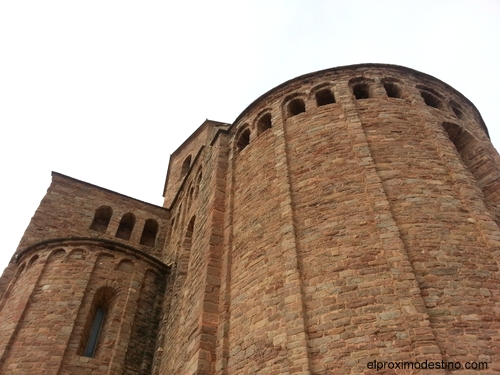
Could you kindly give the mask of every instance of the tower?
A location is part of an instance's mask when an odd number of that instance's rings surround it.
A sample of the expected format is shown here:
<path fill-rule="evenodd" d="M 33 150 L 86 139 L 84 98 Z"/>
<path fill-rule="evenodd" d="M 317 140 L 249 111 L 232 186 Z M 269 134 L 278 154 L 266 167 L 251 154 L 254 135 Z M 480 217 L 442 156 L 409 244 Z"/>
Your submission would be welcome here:
<path fill-rule="evenodd" d="M 365 64 L 325 70 L 301 76 L 279 85 L 252 102 L 231 125 L 207 120 L 172 154 L 164 190 L 164 207 L 157 207 L 56 173 L 10 264 L 0 280 L 0 372 L 7 374 L 274 374 L 355 374 L 376 372 L 377 361 L 387 373 L 423 373 L 416 365 L 432 363 L 431 374 L 463 373 L 486 368 L 492 373 L 500 373 L 499 262 L 500 185 L 499 156 L 490 143 L 486 126 L 474 105 L 456 90 L 431 76 L 400 66 Z M 398 369 L 393 366 L 404 363 L 414 368 Z"/>

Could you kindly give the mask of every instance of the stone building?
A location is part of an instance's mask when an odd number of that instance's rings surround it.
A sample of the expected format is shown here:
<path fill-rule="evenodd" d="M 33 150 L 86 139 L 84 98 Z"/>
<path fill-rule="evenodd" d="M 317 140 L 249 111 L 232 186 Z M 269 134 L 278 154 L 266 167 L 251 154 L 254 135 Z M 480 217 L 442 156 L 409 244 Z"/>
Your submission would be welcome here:
<path fill-rule="evenodd" d="M 500 374 L 500 288 L 498 264 L 500 247 L 500 158 L 490 142 L 486 126 L 474 105 L 452 87 L 426 74 L 396 65 L 366 64 L 325 70 L 295 78 L 274 88 L 251 103 L 231 125 L 207 120 L 171 155 L 161 208 L 54 172 L 51 184 L 0 281 L 0 374 L 96 374 L 214 375 L 261 374 L 451 374 L 485 373 Z"/>

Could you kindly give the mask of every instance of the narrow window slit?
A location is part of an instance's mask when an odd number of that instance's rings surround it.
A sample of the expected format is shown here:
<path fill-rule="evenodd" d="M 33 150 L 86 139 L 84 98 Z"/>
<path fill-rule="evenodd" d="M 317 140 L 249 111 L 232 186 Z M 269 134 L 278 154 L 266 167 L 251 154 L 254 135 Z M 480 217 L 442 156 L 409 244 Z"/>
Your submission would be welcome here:
<path fill-rule="evenodd" d="M 184 160 L 182 165 L 181 170 L 180 178 L 182 179 L 188 172 L 190 168 L 191 164 L 191 155 L 188 155 L 185 160 Z"/>
<path fill-rule="evenodd" d="M 90 357 L 90 358 L 94 357 L 95 351 L 97 347 L 98 340 L 101 329 L 106 313 L 103 308 L 98 308 L 95 313 L 93 322 L 89 337 L 84 354 L 85 357 Z"/>

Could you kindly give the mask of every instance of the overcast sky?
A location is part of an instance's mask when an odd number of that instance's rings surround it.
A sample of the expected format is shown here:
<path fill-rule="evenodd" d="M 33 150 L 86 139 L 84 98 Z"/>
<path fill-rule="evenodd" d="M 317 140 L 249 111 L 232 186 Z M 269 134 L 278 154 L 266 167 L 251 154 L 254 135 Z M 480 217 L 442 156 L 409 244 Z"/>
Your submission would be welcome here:
<path fill-rule="evenodd" d="M 500 114 L 497 91 L 500 87 L 500 0 L 352 0 L 146 1 L 54 1 L 2 0 L 0 4 L 0 109 L 2 177 L 0 187 L 1 208 L 0 231 L 3 245 L 0 250 L 0 272 L 6 265 L 50 183 L 52 170 L 158 205 L 162 204 L 162 191 L 170 155 L 206 118 L 231 123 L 246 106 L 263 93 L 288 79 L 317 70 L 358 63 L 388 63 L 406 66 L 434 76 L 451 85 L 472 101 L 481 112 L 496 148 L 500 146 Z"/>

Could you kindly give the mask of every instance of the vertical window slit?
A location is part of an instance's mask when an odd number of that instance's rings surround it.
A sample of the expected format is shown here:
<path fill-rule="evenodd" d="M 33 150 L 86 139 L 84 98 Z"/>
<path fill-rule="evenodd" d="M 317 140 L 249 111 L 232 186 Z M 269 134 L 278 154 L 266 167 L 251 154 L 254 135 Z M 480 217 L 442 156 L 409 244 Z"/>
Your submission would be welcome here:
<path fill-rule="evenodd" d="M 84 354 L 85 357 L 93 357 L 97 346 L 99 335 L 106 313 L 103 308 L 98 308 L 95 313 L 93 322 L 89 337 Z"/>

